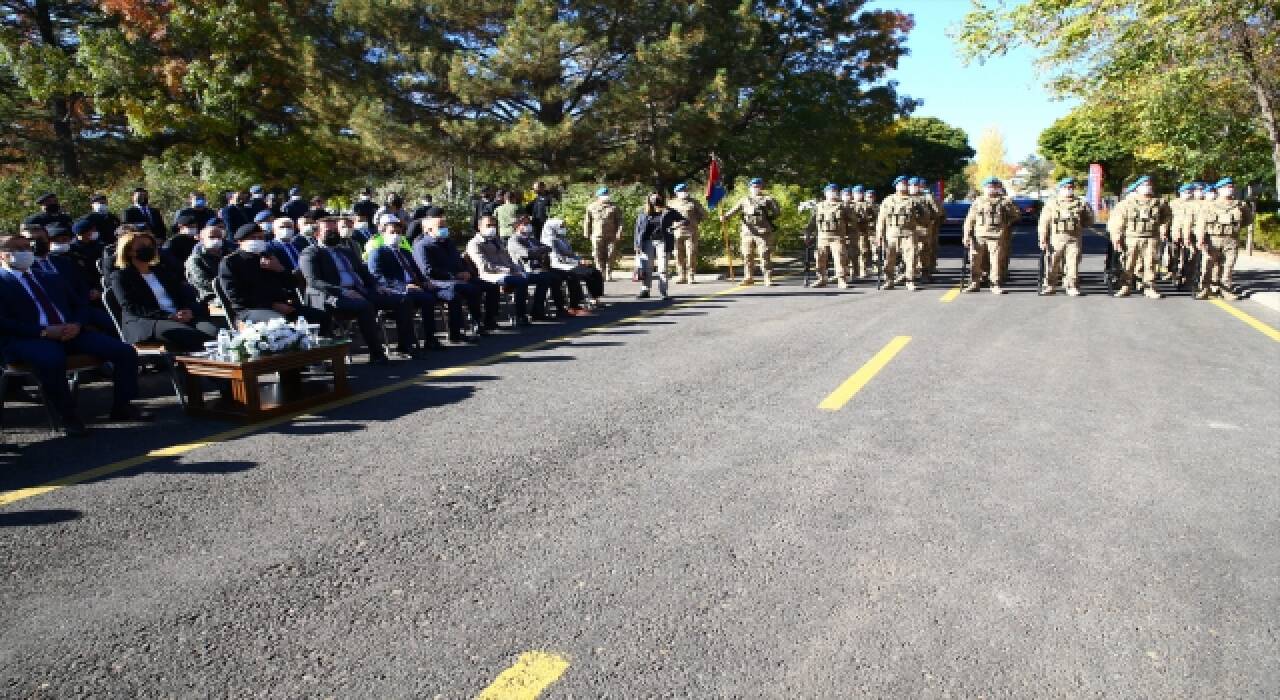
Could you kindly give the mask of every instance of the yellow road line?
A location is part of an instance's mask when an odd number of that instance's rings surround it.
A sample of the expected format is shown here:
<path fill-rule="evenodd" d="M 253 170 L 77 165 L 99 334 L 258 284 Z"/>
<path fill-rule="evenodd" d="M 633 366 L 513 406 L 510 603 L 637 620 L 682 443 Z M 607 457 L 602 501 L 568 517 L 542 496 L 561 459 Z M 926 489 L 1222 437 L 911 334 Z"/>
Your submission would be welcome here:
<path fill-rule="evenodd" d="M 63 477 L 35 486 L 0 492 L 0 508 L 14 503 L 145 464 L 158 459 L 177 457 L 204 447 L 228 441 L 309 416 L 440 379 L 464 373 L 470 370 L 498 363 L 505 359 L 553 346 L 567 340 L 633 322 L 636 317 L 659 315 L 681 307 L 705 301 L 746 289 L 739 285 L 691 299 L 677 301 L 669 306 L 644 311 L 637 314 L 587 328 L 577 330 L 548 340 L 538 341 L 511 351 L 502 351 L 468 364 L 429 370 L 415 377 L 369 389 L 316 407 L 216 433 L 194 441 L 155 449 L 143 454 Z"/>
<path fill-rule="evenodd" d="M 1273 327 L 1239 309 L 1223 300 L 1215 299 L 1211 303 L 1227 312 L 1249 325 L 1270 338 L 1274 341 L 1280 342 L 1280 331 Z"/>
<path fill-rule="evenodd" d="M 904 348 L 911 340 L 911 336 L 897 336 L 820 403 L 819 408 L 823 410 L 835 411 L 839 410 L 850 400 Z"/>
<path fill-rule="evenodd" d="M 957 285 L 940 297 L 940 303 L 948 303 L 954 301 L 961 293 L 962 287 L 961 285 Z"/>
<path fill-rule="evenodd" d="M 535 651 L 522 653 L 513 665 L 504 671 L 487 687 L 477 696 L 477 700 L 534 700 L 550 685 L 560 678 L 569 665 L 567 659 L 557 654 Z"/>

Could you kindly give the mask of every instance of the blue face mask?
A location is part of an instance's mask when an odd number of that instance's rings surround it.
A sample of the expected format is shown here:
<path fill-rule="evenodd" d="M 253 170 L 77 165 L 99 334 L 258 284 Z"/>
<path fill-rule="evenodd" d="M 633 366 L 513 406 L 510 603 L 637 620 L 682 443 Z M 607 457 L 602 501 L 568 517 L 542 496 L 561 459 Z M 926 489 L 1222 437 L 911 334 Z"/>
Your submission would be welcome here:
<path fill-rule="evenodd" d="M 437 229 L 435 233 L 436 238 L 440 239 L 444 239 L 448 238 L 449 234 L 449 229 L 446 227 L 442 227 Z"/>
<path fill-rule="evenodd" d="M 262 221 L 261 224 L 262 229 L 266 232 L 270 233 L 272 230 L 272 223 L 269 221 Z"/>
<path fill-rule="evenodd" d="M 204 208 L 208 202 L 203 198 L 198 198 L 194 200 L 194 207 L 199 208 Z"/>

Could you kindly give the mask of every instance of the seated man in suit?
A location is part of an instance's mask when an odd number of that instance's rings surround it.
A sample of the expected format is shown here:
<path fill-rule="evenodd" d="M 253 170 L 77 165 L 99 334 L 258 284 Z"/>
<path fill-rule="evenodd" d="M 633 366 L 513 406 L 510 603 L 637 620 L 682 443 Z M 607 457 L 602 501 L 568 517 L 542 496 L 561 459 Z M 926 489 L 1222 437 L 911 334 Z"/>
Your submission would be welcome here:
<path fill-rule="evenodd" d="M 393 217 L 386 216 L 380 231 L 382 244 L 369 250 L 369 270 L 379 286 L 386 289 L 389 296 L 401 296 L 420 311 L 425 328 L 431 328 L 434 323 L 434 310 L 438 299 L 433 284 L 420 270 L 412 258 L 411 252 L 402 247 L 401 223 Z M 461 305 L 450 301 L 450 337 L 454 337 L 455 329 L 460 333 L 461 323 Z M 433 333 L 428 332 L 425 340 L 428 350 L 442 350 L 443 346 L 439 344 Z M 453 317 L 456 313 L 456 325 Z"/>
<path fill-rule="evenodd" d="M 496 319 L 500 302 L 499 291 L 496 285 L 482 286 L 481 281 L 474 277 L 471 269 L 450 239 L 450 231 L 443 216 L 422 219 L 422 234 L 412 245 L 415 262 L 430 280 L 453 285 L 455 298 L 461 298 L 467 305 L 471 314 L 473 334 L 481 335 L 497 328 Z"/>
<path fill-rule="evenodd" d="M 381 329 L 376 320 L 376 309 L 390 310 L 395 314 L 399 353 L 418 358 L 413 318 L 413 305 L 407 299 L 390 295 L 369 273 L 363 263 L 342 246 L 342 240 L 335 227 L 324 234 L 317 245 L 307 247 L 300 256 L 300 266 L 307 281 L 308 297 L 320 300 L 325 309 L 339 313 L 354 315 L 370 351 L 372 364 L 387 364 L 387 358 L 383 348 Z"/>
<path fill-rule="evenodd" d="M 224 257 L 219 265 L 218 278 L 237 321 L 259 322 L 280 318 L 293 322 L 301 315 L 308 323 L 319 324 L 322 336 L 331 334 L 329 316 L 322 310 L 308 307 L 301 303 L 293 276 L 275 255 L 269 252 L 265 233 L 255 224 L 246 224 L 234 233 L 239 248 Z"/>
<path fill-rule="evenodd" d="M 207 307 L 198 304 L 195 292 L 186 282 L 181 269 L 161 262 L 156 242 L 148 232 L 137 232 L 124 237 L 117 242 L 117 258 L 110 286 L 121 311 L 120 325 L 125 341 L 131 343 L 161 342 L 169 352 L 183 353 L 197 352 L 217 335 L 218 329 L 208 321 Z"/>
<path fill-rule="evenodd" d="M 138 358 L 135 350 L 129 345 L 83 326 L 82 306 L 73 298 L 60 278 L 31 269 L 35 260 L 28 239 L 18 236 L 0 235 L 0 352 L 9 362 L 20 362 L 31 366 L 55 413 L 59 416 L 65 435 L 81 436 L 86 432 L 73 401 L 66 379 L 67 358 L 69 354 L 88 354 L 113 365 L 114 397 L 110 417 L 115 420 L 144 420 L 150 417 L 131 404 L 138 394 Z"/>
<path fill-rule="evenodd" d="M 546 311 L 546 298 L 548 288 L 558 314 L 576 316 L 590 315 L 582 306 L 582 287 L 568 273 L 552 267 L 550 257 L 552 247 L 542 244 L 534 235 L 530 217 L 526 214 L 515 213 L 512 224 L 512 234 L 508 240 L 507 249 L 510 257 L 519 265 L 526 277 L 535 281 L 537 292 L 533 304 L 533 317 L 545 320 L 552 318 Z M 563 287 L 567 284 L 570 294 L 570 303 L 566 306 Z"/>
<path fill-rule="evenodd" d="M 36 255 L 33 267 L 36 271 L 59 277 L 80 307 L 83 321 L 100 332 L 115 336 L 115 327 L 101 302 L 101 292 L 97 285 L 91 285 L 86 282 L 79 266 L 74 259 L 62 254 L 53 254 L 52 245 L 47 229 L 42 226 L 23 224 L 20 231 L 30 242 L 30 249 Z M 59 224 L 51 224 L 59 239 L 63 239 L 68 232 L 62 230 Z"/>
<path fill-rule="evenodd" d="M 515 306 L 516 324 L 521 326 L 529 325 L 527 310 L 528 287 L 531 283 L 536 285 L 536 298 L 544 297 L 546 290 L 546 281 L 541 278 L 532 281 L 522 273 L 520 267 L 512 260 L 502 243 L 496 217 L 492 215 L 479 216 L 479 229 L 467 244 L 467 255 L 478 270 L 481 285 L 490 285 L 507 288 L 513 294 Z"/>
<path fill-rule="evenodd" d="M 199 240 L 184 266 L 185 277 L 196 293 L 198 303 L 206 307 L 219 304 L 212 283 L 217 277 L 222 259 L 229 252 L 224 242 L 225 232 L 220 226 L 206 226 L 200 233 Z"/>

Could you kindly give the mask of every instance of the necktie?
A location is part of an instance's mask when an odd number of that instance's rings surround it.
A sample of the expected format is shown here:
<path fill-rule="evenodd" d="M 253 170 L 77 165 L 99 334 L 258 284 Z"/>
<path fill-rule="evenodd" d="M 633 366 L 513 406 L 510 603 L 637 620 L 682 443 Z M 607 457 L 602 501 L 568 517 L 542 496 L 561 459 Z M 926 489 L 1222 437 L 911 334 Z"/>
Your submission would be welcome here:
<path fill-rule="evenodd" d="M 46 272 L 52 274 L 57 274 L 58 272 L 57 268 L 48 258 L 40 261 L 41 269 Z"/>
<path fill-rule="evenodd" d="M 365 291 L 363 283 L 360 277 L 351 266 L 345 256 L 340 252 L 336 250 L 330 250 L 330 253 L 334 258 L 341 270 L 345 271 L 350 275 L 354 282 L 354 289 L 359 292 L 363 293 Z"/>
<path fill-rule="evenodd" d="M 290 242 L 286 241 L 281 244 L 285 251 L 287 256 L 288 257 L 293 268 L 298 268 L 298 258 L 293 246 Z"/>
<path fill-rule="evenodd" d="M 28 286 L 47 319 L 49 325 L 61 325 L 65 323 L 65 319 L 56 306 L 32 273 L 29 270 L 23 273 Z"/>

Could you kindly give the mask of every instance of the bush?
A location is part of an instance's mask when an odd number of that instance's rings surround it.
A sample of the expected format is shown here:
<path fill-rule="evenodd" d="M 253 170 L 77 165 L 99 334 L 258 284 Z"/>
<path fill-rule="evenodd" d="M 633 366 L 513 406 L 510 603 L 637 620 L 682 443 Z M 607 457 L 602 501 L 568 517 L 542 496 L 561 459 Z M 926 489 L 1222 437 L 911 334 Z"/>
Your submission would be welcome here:
<path fill-rule="evenodd" d="M 1264 250 L 1274 252 L 1280 252 L 1280 215 L 1273 213 L 1265 213 L 1257 216 L 1254 234 L 1254 242 L 1255 246 Z"/>

